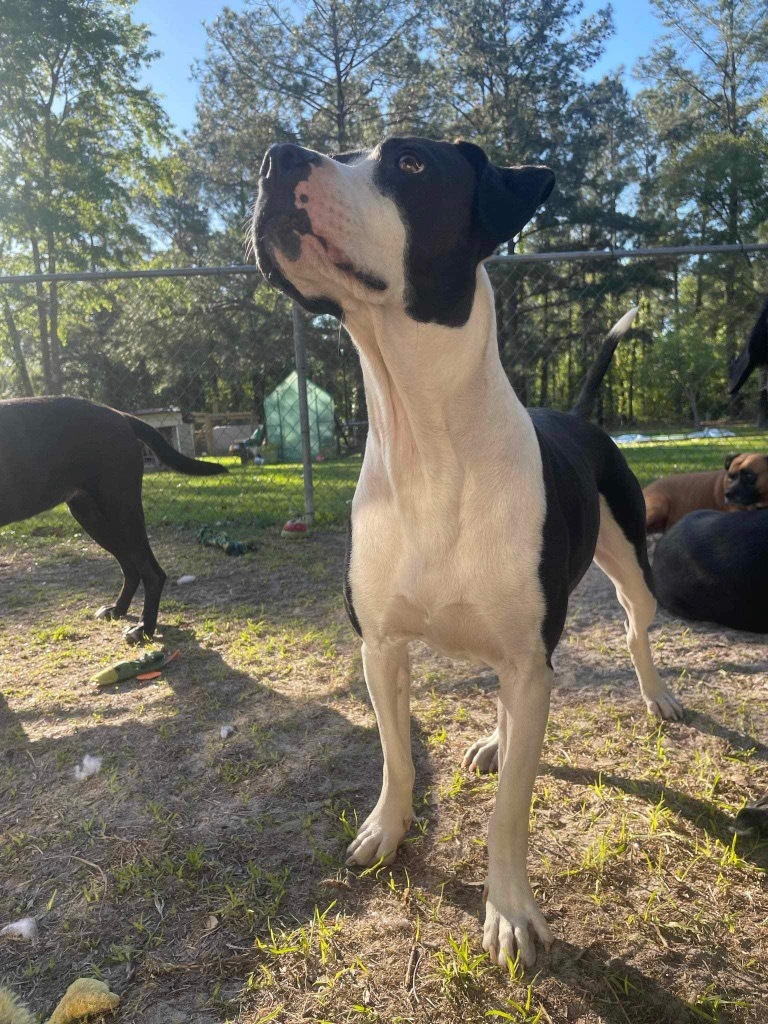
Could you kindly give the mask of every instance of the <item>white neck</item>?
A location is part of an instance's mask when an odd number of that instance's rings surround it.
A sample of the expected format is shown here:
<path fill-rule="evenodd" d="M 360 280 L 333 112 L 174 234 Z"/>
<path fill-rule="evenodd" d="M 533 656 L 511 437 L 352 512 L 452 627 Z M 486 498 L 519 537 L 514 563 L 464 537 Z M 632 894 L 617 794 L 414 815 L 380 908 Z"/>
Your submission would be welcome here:
<path fill-rule="evenodd" d="M 531 421 L 516 396 L 502 368 L 498 352 L 493 294 L 487 273 L 481 265 L 478 269 L 474 302 L 468 322 L 459 329 L 415 322 L 399 309 L 382 306 L 362 306 L 345 316 L 345 324 L 360 353 L 368 409 L 369 431 L 362 477 L 367 489 L 384 487 L 405 512 L 414 511 L 423 519 L 431 514 L 444 518 L 460 500 L 469 476 L 476 478 L 493 467 L 514 462 L 515 441 L 529 440 L 533 434 Z M 416 500 L 420 508 L 410 508 Z"/>

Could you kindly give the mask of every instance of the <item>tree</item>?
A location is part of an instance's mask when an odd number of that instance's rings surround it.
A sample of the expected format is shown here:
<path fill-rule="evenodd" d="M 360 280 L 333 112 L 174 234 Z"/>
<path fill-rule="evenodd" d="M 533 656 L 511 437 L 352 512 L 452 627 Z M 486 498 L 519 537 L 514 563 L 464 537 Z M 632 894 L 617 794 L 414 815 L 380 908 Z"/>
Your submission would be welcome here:
<path fill-rule="evenodd" d="M 168 123 L 154 92 L 139 85 L 140 77 L 155 55 L 149 50 L 149 31 L 131 19 L 132 0 L 0 0 L 0 191 L 5 199 L 0 209 L 0 227 L 13 246 L 16 266 L 23 264 L 36 273 L 125 265 L 146 248 L 146 239 L 134 215 L 138 195 L 153 186 L 155 149 L 166 139 Z M 43 386 L 47 393 L 61 392 L 64 380 L 62 307 L 57 283 L 36 285 L 37 337 Z"/>
<path fill-rule="evenodd" d="M 213 197 L 231 225 L 243 223 L 257 189 L 257 173 L 268 144 L 277 140 L 292 140 L 322 151 L 340 151 L 376 143 L 393 124 L 404 125 L 413 114 L 413 95 L 402 83 L 407 73 L 415 80 L 416 48 L 422 9 L 421 0 L 306 0 L 295 13 L 274 0 L 265 0 L 238 13 L 226 8 L 210 27 L 207 57 L 198 70 L 202 88 L 195 137 L 213 185 Z M 365 419 L 365 401 L 360 368 L 355 367 L 355 417 Z"/>
<path fill-rule="evenodd" d="M 656 137 L 659 151 L 658 190 L 687 230 L 689 240 L 710 243 L 753 241 L 768 212 L 768 167 L 765 160 L 765 95 L 768 82 L 768 9 L 762 0 L 651 0 L 668 32 L 638 68 L 650 87 L 639 97 L 643 111 Z M 734 358 L 742 324 L 737 301 L 739 265 L 734 259 L 715 267 L 724 284 L 724 301 L 727 311 L 724 353 L 726 364 Z M 700 274 L 696 308 L 701 306 L 705 285 Z"/>
<path fill-rule="evenodd" d="M 386 121 L 386 100 L 402 80 L 403 65 L 420 18 L 420 4 L 397 0 L 307 0 L 298 6 L 298 17 L 274 0 L 250 4 L 241 13 L 226 8 L 209 29 L 208 55 L 202 71 L 204 88 L 214 86 L 240 109 L 247 103 L 249 118 L 256 111 L 282 128 L 282 132 L 317 148 L 343 150 L 379 138 Z"/>

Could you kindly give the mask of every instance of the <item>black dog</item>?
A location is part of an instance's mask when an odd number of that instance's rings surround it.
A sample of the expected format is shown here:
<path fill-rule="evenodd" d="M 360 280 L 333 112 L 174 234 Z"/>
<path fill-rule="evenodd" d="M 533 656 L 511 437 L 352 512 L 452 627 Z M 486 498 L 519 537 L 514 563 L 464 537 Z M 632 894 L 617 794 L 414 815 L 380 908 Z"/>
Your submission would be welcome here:
<path fill-rule="evenodd" d="M 729 382 L 729 392 L 734 395 L 738 393 L 755 368 L 768 366 L 768 300 L 767 298 L 753 326 L 746 343 L 731 367 Z"/>
<path fill-rule="evenodd" d="M 744 807 L 737 815 L 734 824 L 734 831 L 740 835 L 768 837 L 768 794 L 753 803 Z"/>
<path fill-rule="evenodd" d="M 141 496 L 143 469 L 142 441 L 149 446 L 163 463 L 180 472 L 191 475 L 206 476 L 227 472 L 224 466 L 190 459 L 173 448 L 157 430 L 135 417 L 83 399 L 60 397 L 0 401 L 0 526 L 29 518 L 66 501 L 74 518 L 93 539 L 118 560 L 124 576 L 123 586 L 115 604 L 99 609 L 96 617 L 117 618 L 125 615 L 140 581 L 144 584 L 144 603 L 141 622 L 126 631 L 126 639 L 132 643 L 153 635 L 157 621 L 159 602 L 166 576 L 153 555 L 146 532 Z"/>
<path fill-rule="evenodd" d="M 656 548 L 653 571 L 657 598 L 663 607 L 681 618 L 710 622 L 737 629 L 760 633 L 768 632 L 768 601 L 766 597 L 765 568 L 768 563 L 768 510 L 759 510 L 746 515 L 735 516 L 724 512 L 700 510 L 687 515 L 661 537 Z"/>

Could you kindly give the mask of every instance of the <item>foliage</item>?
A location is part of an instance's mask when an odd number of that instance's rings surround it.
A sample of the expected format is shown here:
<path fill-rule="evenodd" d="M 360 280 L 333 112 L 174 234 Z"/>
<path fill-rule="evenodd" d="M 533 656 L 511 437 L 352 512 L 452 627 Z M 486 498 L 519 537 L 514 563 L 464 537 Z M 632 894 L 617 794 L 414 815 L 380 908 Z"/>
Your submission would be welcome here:
<path fill-rule="evenodd" d="M 9 267 L 38 273 L 130 264 L 140 258 L 148 243 L 136 210 L 138 196 L 155 188 L 156 152 L 166 136 L 168 123 L 153 91 L 139 84 L 144 70 L 153 58 L 146 27 L 132 22 L 128 0 L 0 0 L 0 192 L 3 196 L 0 219 Z M 29 373 L 23 343 L 14 352 L 19 375 L 31 379 L 40 376 L 47 392 L 61 391 L 65 381 L 64 350 L 70 325 L 87 314 L 88 306 L 70 314 L 60 306 L 58 285 L 38 286 L 35 309 L 39 371 Z M 13 324 L 21 337 L 34 331 L 28 308 L 17 307 L 11 296 L 4 307 L 7 330 L 13 334 Z"/>
<path fill-rule="evenodd" d="M 517 244 L 519 252 L 761 240 L 768 212 L 768 173 L 765 160 L 768 69 L 768 15 L 759 0 L 653 0 L 666 32 L 638 67 L 645 87 L 633 98 L 620 71 L 596 78 L 594 71 L 613 30 L 609 6 L 585 16 L 580 0 L 441 0 L 433 4 L 360 0 L 249 1 L 238 11 L 225 7 L 208 27 L 207 53 L 194 69 L 199 87 L 196 124 L 186 138 L 173 138 L 155 95 L 140 83 L 154 56 L 148 29 L 132 19 L 132 0 L 0 0 L 0 228 L 0 260 L 7 271 L 240 263 L 264 151 L 275 140 L 296 140 L 328 151 L 370 146 L 389 132 L 473 137 L 499 162 L 544 161 L 555 167 L 559 186 Z M 598 415 L 612 424 L 719 416 L 731 411 L 724 396 L 728 366 L 768 286 L 760 261 L 715 256 L 685 261 L 568 262 L 495 268 L 500 350 L 506 371 L 524 402 L 569 407 L 607 327 L 633 304 L 640 303 L 643 315 L 616 355 Z M 183 410 L 252 409 L 259 419 L 265 396 L 292 366 L 292 341 L 287 302 L 250 277 L 5 288 L 0 296 L 0 394 L 69 390 L 122 406 L 179 405 Z M 321 317 L 312 323 L 311 378 L 334 395 L 342 421 L 366 419 L 360 372 L 350 345 L 336 325 Z"/>

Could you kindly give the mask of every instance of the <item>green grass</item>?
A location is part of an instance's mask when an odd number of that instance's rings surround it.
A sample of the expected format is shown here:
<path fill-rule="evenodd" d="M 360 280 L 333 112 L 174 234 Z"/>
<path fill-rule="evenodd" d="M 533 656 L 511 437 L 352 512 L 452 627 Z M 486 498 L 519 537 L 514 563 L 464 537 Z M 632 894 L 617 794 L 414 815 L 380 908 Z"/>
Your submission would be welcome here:
<path fill-rule="evenodd" d="M 231 524 L 242 537 L 248 529 L 279 526 L 290 517 L 302 515 L 304 506 L 302 468 L 300 463 L 242 467 L 237 459 L 218 459 L 231 470 L 227 476 L 195 478 L 164 471 L 147 473 L 144 480 L 144 504 L 148 527 L 167 525 L 191 529 L 220 522 Z M 672 473 L 721 468 L 726 454 L 732 451 L 763 451 L 767 447 L 765 434 L 747 426 L 736 426 L 736 437 L 702 441 L 676 441 L 623 446 L 622 451 L 643 486 L 661 476 Z M 360 457 L 314 465 L 316 521 L 318 525 L 342 525 L 346 522 L 361 464 Z M 63 505 L 45 515 L 0 529 L 0 544 L 22 539 L 48 546 L 51 537 L 71 536 L 79 530 Z M 668 432 L 685 432 L 688 428 L 670 428 Z"/>
<path fill-rule="evenodd" d="M 290 517 L 303 514 L 304 506 L 302 465 L 298 463 L 259 466 L 251 465 L 241 466 L 237 459 L 218 459 L 229 467 L 229 475 L 203 478 L 182 477 L 175 473 L 159 472 L 146 474 L 144 484 L 144 503 L 149 524 L 193 526 L 225 520 L 262 527 L 280 525 Z M 353 458 L 314 465 L 315 497 L 318 523 L 325 524 L 344 520 L 360 470 L 361 459 Z"/>
<path fill-rule="evenodd" d="M 482 883 L 487 870 L 486 837 L 497 777 L 470 775 L 459 768 L 465 746 L 493 729 L 497 701 L 472 666 L 446 662 L 419 645 L 413 652 L 413 745 L 417 769 L 416 820 L 392 866 L 350 872 L 344 864 L 346 847 L 377 798 L 381 757 L 373 714 L 366 698 L 358 640 L 345 621 L 338 588 L 345 552 L 340 530 L 320 530 L 306 543 L 284 543 L 273 529 L 260 531 L 260 550 L 233 560 L 196 544 L 193 532 L 159 527 L 152 531 L 162 564 L 198 575 L 195 586 L 166 589 L 160 628 L 182 657 L 158 680 L 98 688 L 88 683 L 96 669 L 125 656 L 121 624 L 96 620 L 91 613 L 116 586 L 116 566 L 84 539 L 39 533 L 0 552 L 6 578 L 0 622 L 0 878 L 0 922 L 34 914 L 41 922 L 42 946 L 0 943 L 0 976 L 41 1015 L 60 998 L 68 979 L 85 974 L 113 982 L 123 998 L 116 1023 L 165 1019 L 256 1024 L 310 1021 L 319 1024 L 483 1024 L 489 1020 L 519 1024 L 764 1024 L 767 999 L 768 844 L 728 830 L 738 808 L 765 789 L 766 702 L 759 642 L 660 617 L 651 635 L 656 661 L 689 710 L 685 723 L 659 723 L 646 717 L 638 697 L 616 602 L 601 574 L 590 572 L 573 600 L 569 631 L 557 657 L 565 686 L 556 688 L 533 802 L 530 863 L 533 891 L 558 940 L 529 973 L 516 962 L 494 968 L 482 948 Z M 666 472 L 691 451 L 717 465 L 724 442 L 634 448 Z M 87 751 L 105 758 L 101 773 L 77 784 L 72 771 Z M 229 722 L 236 731 L 222 741 L 219 727 Z"/>
<path fill-rule="evenodd" d="M 633 471 L 643 486 L 664 475 L 722 468 L 727 453 L 745 451 L 768 451 L 768 435 L 750 426 L 733 426 L 736 437 L 707 440 L 674 441 L 628 445 L 621 449 Z M 673 429 L 663 433 L 688 432 L 688 428 Z"/>
<path fill-rule="evenodd" d="M 240 537 L 249 527 L 258 528 L 280 526 L 289 518 L 302 515 L 304 508 L 302 464 L 252 465 L 241 466 L 237 459 L 223 458 L 218 460 L 230 469 L 227 475 L 208 477 L 189 477 L 166 471 L 145 473 L 143 488 L 144 508 L 148 527 L 170 525 L 182 528 L 193 528 L 223 522 L 236 526 Z M 318 526 L 345 523 L 362 461 L 354 458 L 318 464 L 314 468 L 315 500 Z M 48 545 L 52 537 L 71 536 L 81 530 L 63 505 L 34 519 L 0 528 L 0 544 L 23 540 Z"/>

